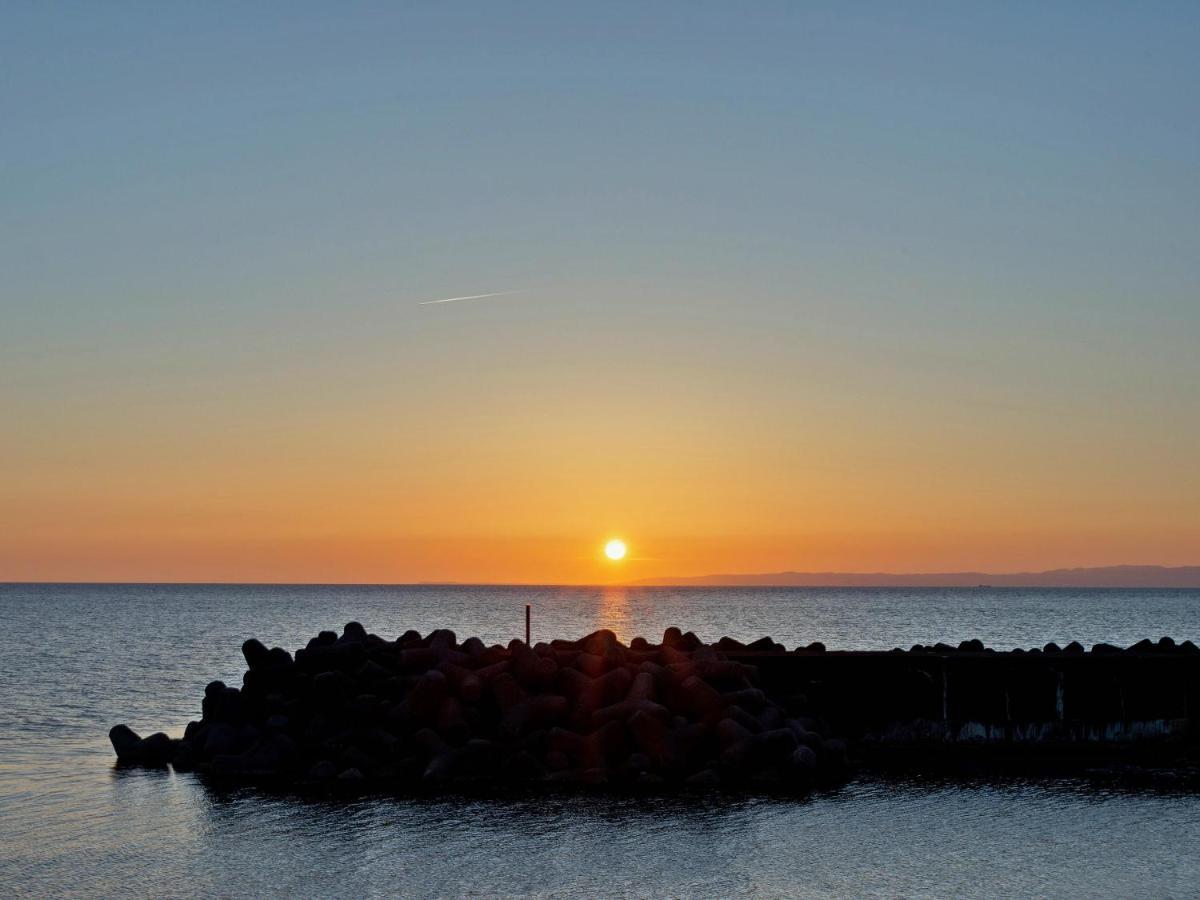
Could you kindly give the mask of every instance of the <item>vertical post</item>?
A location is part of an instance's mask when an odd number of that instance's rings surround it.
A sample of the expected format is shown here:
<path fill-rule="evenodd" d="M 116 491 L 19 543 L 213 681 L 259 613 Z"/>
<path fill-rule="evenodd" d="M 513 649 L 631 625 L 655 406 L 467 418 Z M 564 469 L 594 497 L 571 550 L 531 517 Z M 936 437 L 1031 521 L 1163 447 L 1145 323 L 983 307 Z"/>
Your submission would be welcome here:
<path fill-rule="evenodd" d="M 525 606 L 525 642 L 527 646 L 531 646 L 531 604 L 527 603 Z"/>

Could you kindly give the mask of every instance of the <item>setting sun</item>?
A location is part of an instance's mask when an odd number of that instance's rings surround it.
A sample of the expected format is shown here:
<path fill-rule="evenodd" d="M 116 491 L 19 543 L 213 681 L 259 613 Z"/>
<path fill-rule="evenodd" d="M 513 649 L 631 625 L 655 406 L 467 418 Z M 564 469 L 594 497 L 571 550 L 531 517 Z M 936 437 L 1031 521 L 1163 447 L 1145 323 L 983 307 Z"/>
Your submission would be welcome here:
<path fill-rule="evenodd" d="M 625 557 L 627 550 L 625 543 L 619 539 L 613 539 L 606 544 L 604 552 L 609 559 L 615 561 L 619 561 Z"/>

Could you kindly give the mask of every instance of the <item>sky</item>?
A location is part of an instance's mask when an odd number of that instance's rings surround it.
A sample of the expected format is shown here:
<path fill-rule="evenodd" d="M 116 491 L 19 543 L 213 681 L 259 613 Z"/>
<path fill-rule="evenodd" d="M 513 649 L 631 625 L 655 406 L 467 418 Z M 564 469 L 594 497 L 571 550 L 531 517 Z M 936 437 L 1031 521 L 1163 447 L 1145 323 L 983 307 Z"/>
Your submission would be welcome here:
<path fill-rule="evenodd" d="M 1200 5 L 1189 3 L 761 3 L 51 4 L 12 2 L 0 20 L 0 580 L 379 582 L 452 581 L 601 582 L 713 572 L 1023 570 L 1065 566 L 1200 563 Z M 624 562 L 606 561 L 603 542 L 619 535 L 630 546 Z M 428 300 L 511 291 L 500 296 L 429 305 Z"/>

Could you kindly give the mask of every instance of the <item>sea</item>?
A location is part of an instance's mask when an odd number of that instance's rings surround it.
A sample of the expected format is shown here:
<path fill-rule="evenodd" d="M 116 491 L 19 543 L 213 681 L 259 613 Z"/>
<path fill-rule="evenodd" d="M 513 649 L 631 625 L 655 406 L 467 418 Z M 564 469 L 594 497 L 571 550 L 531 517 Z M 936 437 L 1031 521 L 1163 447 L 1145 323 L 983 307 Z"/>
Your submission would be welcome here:
<path fill-rule="evenodd" d="M 803 798 L 731 795 L 669 799 L 589 794 L 498 798 L 379 796 L 337 799 L 211 786 L 195 774 L 117 769 L 106 732 L 115 723 L 177 735 L 199 714 L 204 685 L 217 678 L 238 685 L 244 666 L 239 646 L 249 636 L 293 651 L 318 632 L 356 620 L 383 637 L 443 627 L 493 643 L 524 635 L 524 604 L 531 604 L 533 640 L 577 637 L 601 627 L 656 640 L 672 624 L 706 639 L 771 637 L 791 647 L 821 640 L 831 649 L 882 649 L 977 638 L 998 649 L 1068 642 L 1131 644 L 1145 637 L 1200 640 L 1200 590 L 679 588 L 455 586 L 163 585 L 0 585 L 0 896 L 264 897 L 1183 897 L 1200 895 L 1200 795 L 1176 789 L 1120 786 L 1085 778 L 883 778 L 867 775 Z"/>

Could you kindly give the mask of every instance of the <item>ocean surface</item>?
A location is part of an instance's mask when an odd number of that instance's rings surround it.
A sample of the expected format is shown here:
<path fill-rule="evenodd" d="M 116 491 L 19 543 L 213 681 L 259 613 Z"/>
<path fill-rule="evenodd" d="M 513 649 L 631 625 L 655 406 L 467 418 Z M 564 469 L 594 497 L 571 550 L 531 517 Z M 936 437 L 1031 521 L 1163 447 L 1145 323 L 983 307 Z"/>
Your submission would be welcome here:
<path fill-rule="evenodd" d="M 727 634 L 747 641 L 767 634 L 790 647 L 820 639 L 832 649 L 881 649 L 978 637 L 996 649 L 1068 642 L 1129 644 L 1144 637 L 1200 640 L 1200 591 L 961 589 L 624 588 L 88 585 L 0 585 L 0 896 L 627 896 L 1200 897 L 1200 794 L 1110 787 L 1079 779 L 881 781 L 866 777 L 802 800 L 736 797 L 671 801 L 589 796 L 515 800 L 368 798 L 337 802 L 244 790 L 214 790 L 192 774 L 115 769 L 106 731 L 116 722 L 177 735 L 199 712 L 204 685 L 217 678 L 240 684 L 242 640 L 251 636 L 294 651 L 318 631 L 356 620 L 384 637 L 442 626 L 495 643 L 523 634 L 524 603 L 533 603 L 533 640 L 579 636 L 600 627 L 656 639 L 671 624 L 711 640 Z"/>

